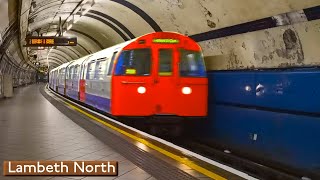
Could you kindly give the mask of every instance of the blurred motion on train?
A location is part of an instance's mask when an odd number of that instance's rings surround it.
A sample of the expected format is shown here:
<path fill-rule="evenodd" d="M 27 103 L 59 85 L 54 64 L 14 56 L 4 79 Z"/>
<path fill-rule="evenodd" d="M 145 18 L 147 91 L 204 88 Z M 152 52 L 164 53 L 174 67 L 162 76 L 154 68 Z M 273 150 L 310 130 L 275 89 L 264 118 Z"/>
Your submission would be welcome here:
<path fill-rule="evenodd" d="M 195 41 L 188 37 L 177 33 L 169 32 L 157 32 L 145 35 L 100 51 L 98 52 L 64 64 L 50 71 L 49 78 L 49 85 L 51 89 L 63 95 L 102 111 L 117 117 L 160 117 L 167 122 L 173 117 L 182 117 L 183 121 L 179 120 L 178 123 L 207 116 L 208 81 L 206 75 L 206 70 L 201 49 Z"/>

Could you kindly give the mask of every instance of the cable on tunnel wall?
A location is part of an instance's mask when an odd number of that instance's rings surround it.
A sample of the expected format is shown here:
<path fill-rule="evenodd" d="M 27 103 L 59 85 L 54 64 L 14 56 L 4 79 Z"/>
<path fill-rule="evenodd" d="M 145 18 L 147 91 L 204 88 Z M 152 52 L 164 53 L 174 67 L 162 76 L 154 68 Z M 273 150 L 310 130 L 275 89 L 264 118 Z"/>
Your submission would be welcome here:
<path fill-rule="evenodd" d="M 52 58 L 48 58 L 49 62 L 56 62 L 54 63 L 60 65 L 63 64 L 65 63 L 63 62 L 57 61 L 56 59 Z M 40 59 L 39 62 L 47 62 L 47 58 L 42 58 L 44 59 Z M 59 64 L 59 63 L 60 63 L 61 64 Z"/>
<path fill-rule="evenodd" d="M 67 60 L 63 60 L 56 56 L 48 56 L 48 58 L 55 58 L 56 60 L 62 64 L 70 61 Z M 44 59 L 48 59 L 46 58 L 41 58 L 40 60 Z"/>
<path fill-rule="evenodd" d="M 86 54 L 91 54 L 91 52 L 90 52 L 83 46 L 78 42 L 77 45 L 79 45 L 79 47 L 80 47 L 86 51 L 88 53 Z"/>
<path fill-rule="evenodd" d="M 62 55 L 55 52 L 50 52 L 50 54 L 53 54 L 58 55 L 64 59 L 67 60 L 63 62 L 68 62 L 68 58 L 67 58 Z M 52 57 L 54 56 L 50 56 L 48 57 Z M 59 58 L 60 60 L 62 59 L 60 58 Z M 72 57 L 72 59 L 73 59 L 73 58 Z"/>
<path fill-rule="evenodd" d="M 74 49 L 70 48 L 67 46 L 65 48 L 70 50 L 72 52 L 79 58 L 82 56 L 78 55 L 81 54 L 80 52 L 76 50 L 78 53 L 78 54 L 77 54 Z"/>
<path fill-rule="evenodd" d="M 132 39 L 136 38 L 133 34 L 127 27 L 117 20 L 110 16 L 105 14 L 98 11 L 92 10 L 90 10 L 89 13 L 92 13 L 100 16 L 104 18 L 109 20 L 115 24 L 122 30 Z"/>
<path fill-rule="evenodd" d="M 158 32 L 162 32 L 162 30 L 158 24 L 146 13 L 141 9 L 133 4 L 130 3 L 130 2 L 123 0 L 110 0 L 112 1 L 120 4 L 130 9 L 134 12 L 136 13 L 146 21 L 154 30 L 154 31 Z"/>
<path fill-rule="evenodd" d="M 287 25 L 289 24 L 282 24 L 278 22 L 276 16 L 271 16 L 273 17 L 269 17 L 257 20 L 244 23 L 219 29 L 188 36 L 198 42 L 214 39 L 221 38 L 229 36 L 241 34 L 251 32 L 272 28 L 279 26 Z M 307 21 L 311 21 L 313 20 L 320 19 L 320 6 L 318 6 L 309 8 L 303 10 L 305 15 L 307 19 Z M 300 12 L 298 11 L 293 11 L 298 13 Z M 280 15 L 286 15 L 286 13 L 282 14 Z"/>
<path fill-rule="evenodd" d="M 23 68 L 17 61 L 13 60 L 6 54 L 6 50 L 14 37 L 16 37 L 15 35 L 19 28 L 18 27 L 18 21 L 16 20 L 12 23 L 11 23 L 9 27 L 7 27 L 2 37 L 2 42 L 0 45 L 0 52 L 1 56 L 0 60 L 0 64 L 3 64 L 2 60 L 6 62 L 6 67 L 8 66 L 9 68 L 0 68 L 3 69 L 9 69 L 5 72 L 12 73 L 13 68 L 14 69 L 16 70 L 14 72 L 22 71 L 26 71 L 26 69 L 23 69 Z M 24 64 L 26 64 L 25 61 Z"/>
<path fill-rule="evenodd" d="M 96 43 L 100 48 L 100 49 L 104 49 L 104 48 L 100 42 L 95 39 L 91 36 L 81 31 L 75 30 L 76 29 L 71 29 L 68 31 L 72 31 L 83 35 L 87 37 Z"/>
<path fill-rule="evenodd" d="M 69 55 L 69 54 L 62 50 L 57 48 L 58 49 L 52 49 L 60 52 L 61 52 L 66 55 L 72 60 L 75 59 Z M 55 54 L 59 55 L 64 58 L 64 59 L 69 60 L 69 59 L 62 55 L 54 52 L 52 51 L 51 50 L 50 54 Z"/>
<path fill-rule="evenodd" d="M 40 8 L 50 5 L 48 4 L 50 4 L 58 2 L 62 2 L 59 0 L 55 1 L 52 1 L 48 3 L 47 3 L 44 5 L 40 6 L 36 9 L 35 10 L 30 18 L 32 18 L 38 14 L 39 13 L 43 11 L 51 8 L 56 6 L 60 6 L 62 4 L 58 4 L 52 5 L 43 9 Z M 76 4 L 76 2 L 66 2 L 63 4 L 69 4 L 73 3 L 71 4 Z"/>
<path fill-rule="evenodd" d="M 57 57 L 49 57 L 48 60 L 54 61 L 57 62 L 58 65 L 58 63 L 63 64 L 67 62 L 62 61 L 61 60 L 56 58 Z M 48 58 L 42 58 L 38 60 L 40 62 L 47 61 L 47 59 Z"/>
<path fill-rule="evenodd" d="M 97 16 L 91 14 L 87 14 L 83 16 L 90 17 L 99 21 L 102 22 L 107 25 L 115 31 L 121 36 L 124 41 L 126 41 L 130 40 L 126 35 L 115 26 L 111 23 Z"/>

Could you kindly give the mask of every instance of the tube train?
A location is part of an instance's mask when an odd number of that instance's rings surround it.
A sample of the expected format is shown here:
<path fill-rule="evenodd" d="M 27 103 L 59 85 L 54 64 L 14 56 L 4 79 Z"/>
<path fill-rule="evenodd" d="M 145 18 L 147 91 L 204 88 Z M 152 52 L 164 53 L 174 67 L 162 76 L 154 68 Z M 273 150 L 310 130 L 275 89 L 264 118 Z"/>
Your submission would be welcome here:
<path fill-rule="evenodd" d="M 56 92 L 116 117 L 141 117 L 148 118 L 151 123 L 153 119 L 162 119 L 155 121 L 159 123 L 165 122 L 170 123 L 171 119 L 179 117 L 179 121 L 173 121 L 182 124 L 190 119 L 200 119 L 207 115 L 208 81 L 206 75 L 206 71 L 202 53 L 200 46 L 189 37 L 177 33 L 169 32 L 155 32 L 137 38 L 108 48 L 98 52 L 64 64 L 54 69 L 49 72 L 49 87 Z"/>

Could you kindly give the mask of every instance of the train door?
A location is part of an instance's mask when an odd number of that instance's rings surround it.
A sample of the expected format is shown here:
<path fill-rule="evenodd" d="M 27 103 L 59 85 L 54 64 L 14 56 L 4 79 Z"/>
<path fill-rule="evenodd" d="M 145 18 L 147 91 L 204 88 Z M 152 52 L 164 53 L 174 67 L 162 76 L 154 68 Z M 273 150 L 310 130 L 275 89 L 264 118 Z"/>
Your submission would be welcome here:
<path fill-rule="evenodd" d="M 175 65 L 178 63 L 177 59 L 177 49 L 170 45 L 162 45 L 157 48 L 153 51 L 154 56 L 153 57 L 155 61 L 154 66 L 154 92 L 155 96 L 153 97 L 155 112 L 156 115 L 176 115 L 176 110 L 174 109 L 179 107 L 175 104 L 175 100 L 177 96 L 177 69 Z"/>
<path fill-rule="evenodd" d="M 91 56 L 89 56 L 81 63 L 79 73 L 80 73 L 79 80 L 79 86 L 78 90 L 79 94 L 79 99 L 81 102 L 85 102 L 86 96 L 85 97 L 86 89 L 86 71 L 87 67 L 88 63 L 87 65 L 87 60 L 90 59 Z"/>
<path fill-rule="evenodd" d="M 85 72 L 87 68 L 87 64 L 86 61 L 84 61 L 81 66 L 81 73 L 79 85 L 80 86 L 79 89 L 79 99 L 81 102 L 85 102 L 86 96 L 85 94 L 86 90 L 86 79 L 85 75 L 86 77 L 86 72 Z"/>
<path fill-rule="evenodd" d="M 153 86 L 152 67 L 152 52 L 151 48 L 132 48 L 134 49 L 123 50 L 117 59 L 116 64 L 114 71 L 114 75 L 112 81 L 112 109 L 112 114 L 116 115 L 137 116 L 148 116 L 154 114 L 154 106 L 152 106 L 153 90 Z"/>
<path fill-rule="evenodd" d="M 74 66 L 69 66 L 71 67 L 67 67 L 66 70 L 66 76 L 65 80 L 66 78 L 65 89 L 66 89 L 65 91 L 66 93 L 64 94 L 70 97 L 72 93 L 72 77 L 74 69 Z"/>
<path fill-rule="evenodd" d="M 80 70 L 80 65 L 76 64 L 78 65 L 75 65 L 74 69 L 74 73 L 73 73 L 71 86 L 72 92 L 72 98 L 77 99 L 75 100 L 79 100 L 79 86 Z"/>

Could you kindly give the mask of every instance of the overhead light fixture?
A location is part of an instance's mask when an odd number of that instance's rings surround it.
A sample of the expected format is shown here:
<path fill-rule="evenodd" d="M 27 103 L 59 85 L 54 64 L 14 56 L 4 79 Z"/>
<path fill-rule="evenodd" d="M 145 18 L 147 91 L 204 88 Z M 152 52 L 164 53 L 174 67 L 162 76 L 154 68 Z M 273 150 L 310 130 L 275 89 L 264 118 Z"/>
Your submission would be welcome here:
<path fill-rule="evenodd" d="M 71 24 L 69 24 L 67 28 L 67 30 L 70 30 L 71 29 L 73 25 Z"/>
<path fill-rule="evenodd" d="M 93 0 L 92 1 L 91 5 L 90 5 L 87 7 L 86 8 L 81 14 L 81 16 L 83 16 L 88 13 L 88 11 L 92 8 L 95 3 L 95 1 Z M 81 8 L 82 11 L 83 9 L 84 3 Z M 87 2 L 87 1 L 86 0 L 86 2 Z"/>
<path fill-rule="evenodd" d="M 89 0 L 83 0 L 81 4 L 86 4 L 88 1 Z"/>
<path fill-rule="evenodd" d="M 76 23 L 80 20 L 80 16 L 74 15 L 74 19 L 73 23 L 75 24 Z"/>
<path fill-rule="evenodd" d="M 88 13 L 88 12 L 91 8 L 93 6 L 89 6 L 91 7 L 87 7 L 82 13 L 82 17 L 83 16 Z"/>

